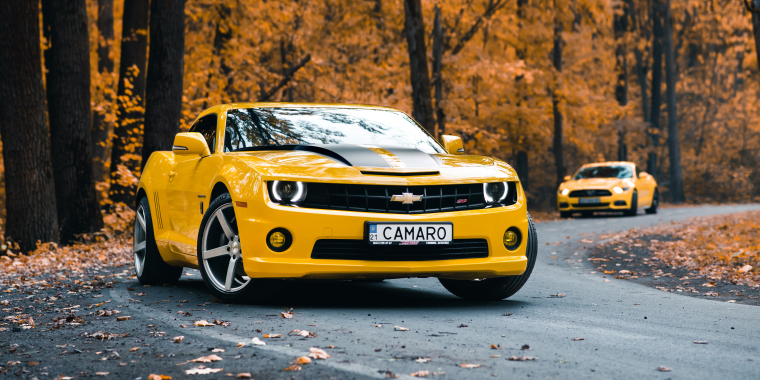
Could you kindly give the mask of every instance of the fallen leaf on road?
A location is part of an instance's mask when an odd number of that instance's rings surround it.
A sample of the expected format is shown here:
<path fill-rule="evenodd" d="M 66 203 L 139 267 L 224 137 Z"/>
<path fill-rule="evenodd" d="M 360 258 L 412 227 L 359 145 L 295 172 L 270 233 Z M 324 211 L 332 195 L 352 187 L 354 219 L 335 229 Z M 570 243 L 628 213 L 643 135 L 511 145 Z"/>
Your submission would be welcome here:
<path fill-rule="evenodd" d="M 214 319 L 213 324 L 218 325 L 220 325 L 225 327 L 230 326 L 230 322 L 225 321 L 221 321 Z"/>
<path fill-rule="evenodd" d="M 225 350 L 220 348 L 213 348 L 211 352 L 219 353 L 224 352 L 225 352 Z"/>
<path fill-rule="evenodd" d="M 572 341 L 582 341 L 585 339 L 583 338 L 575 337 L 577 338 L 572 338 Z"/>
<path fill-rule="evenodd" d="M 746 265 L 741 268 L 737 270 L 741 273 L 746 273 L 752 270 L 753 268 L 754 267 L 750 265 Z"/>
<path fill-rule="evenodd" d="M 631 272 L 628 270 L 621 270 L 617 273 L 622 274 L 628 274 Z"/>
<path fill-rule="evenodd" d="M 186 325 L 185 324 L 181 324 L 180 327 L 182 328 L 186 328 Z"/>
<path fill-rule="evenodd" d="M 665 372 L 670 372 L 671 370 L 670 368 L 661 366 L 657 368 L 658 371 Z"/>
<path fill-rule="evenodd" d="M 146 293 L 142 292 L 138 292 L 140 293 L 133 293 L 133 295 L 138 296 L 146 296 Z"/>
<path fill-rule="evenodd" d="M 105 376 L 109 374 L 109 372 L 95 372 L 95 375 L 100 376 Z"/>
<path fill-rule="evenodd" d="M 332 357 L 323 350 L 315 347 L 311 347 L 309 356 L 316 359 L 326 359 Z"/>
<path fill-rule="evenodd" d="M 299 366 L 295 364 L 294 364 L 290 366 L 285 368 L 284 371 L 300 371 L 302 368 Z"/>
<path fill-rule="evenodd" d="M 424 363 L 428 362 L 432 360 L 431 358 L 419 358 L 415 359 L 415 362 L 420 363 Z"/>
<path fill-rule="evenodd" d="M 208 368 L 204 366 L 198 366 L 198 367 L 185 370 L 185 373 L 189 375 L 208 374 L 215 373 L 219 372 L 223 370 L 222 368 Z"/>
<path fill-rule="evenodd" d="M 174 343 L 181 343 L 184 338 L 184 336 L 178 336 L 173 338 L 172 339 Z"/>
<path fill-rule="evenodd" d="M 282 337 L 281 334 L 266 334 L 265 333 L 264 338 L 280 338 Z"/>
<path fill-rule="evenodd" d="M 471 364 L 464 363 L 460 364 L 460 367 L 465 368 L 477 368 L 482 366 L 482 364 Z"/>
<path fill-rule="evenodd" d="M 491 358 L 496 358 L 500 357 L 500 355 L 492 355 Z"/>
<path fill-rule="evenodd" d="M 127 290 L 129 291 L 133 291 L 136 289 L 129 287 L 127 287 Z"/>
<path fill-rule="evenodd" d="M 297 364 L 300 365 L 310 364 L 312 362 L 310 358 L 306 356 L 300 356 L 296 361 Z"/>
<path fill-rule="evenodd" d="M 203 363 L 215 362 L 224 360 L 222 358 L 216 355 L 211 355 L 202 357 L 190 360 L 189 362 Z"/>
<path fill-rule="evenodd" d="M 728 300 L 727 303 L 734 303 L 737 301 L 735 300 Z"/>
<path fill-rule="evenodd" d="M 428 377 L 429 375 L 429 371 L 425 370 L 427 371 L 418 371 L 410 374 L 410 376 L 415 377 Z"/>
<path fill-rule="evenodd" d="M 281 312 L 281 316 L 284 318 L 288 319 L 293 318 L 293 314 L 286 312 Z"/>
<path fill-rule="evenodd" d="M 490 347 L 492 348 L 490 349 L 500 349 L 503 348 L 499 345 L 496 345 L 492 343 Z"/>
<path fill-rule="evenodd" d="M 239 379 L 247 379 L 251 378 L 251 374 L 249 373 L 240 373 L 235 376 Z"/>
<path fill-rule="evenodd" d="M 377 327 L 380 328 L 384 326 L 381 324 L 378 324 L 374 325 L 374 327 Z"/>
<path fill-rule="evenodd" d="M 508 358 L 508 360 L 513 361 L 534 361 L 538 359 L 537 357 L 531 356 L 512 356 Z"/>
<path fill-rule="evenodd" d="M 530 350 L 530 346 L 528 344 L 524 344 L 526 345 L 521 346 L 521 350 Z"/>
<path fill-rule="evenodd" d="M 131 316 L 119 316 L 121 317 L 117 317 L 117 321 L 123 321 L 132 320 Z"/>
<path fill-rule="evenodd" d="M 253 339 L 252 337 L 252 344 L 259 346 L 262 346 L 266 345 L 266 342 L 261 341 L 258 337 L 254 337 Z"/>
<path fill-rule="evenodd" d="M 171 380 L 172 378 L 171 376 L 160 374 L 161 375 L 154 374 L 150 374 L 148 378 L 148 380 Z"/>
<path fill-rule="evenodd" d="M 409 331 L 409 329 L 404 327 L 398 326 L 394 326 L 394 330 L 397 331 Z"/>
<path fill-rule="evenodd" d="M 194 322 L 194 326 L 202 326 L 200 327 L 209 326 L 214 326 L 214 324 L 212 323 L 210 323 L 206 320 L 199 320 Z"/>
<path fill-rule="evenodd" d="M 139 350 L 140 347 L 134 347 L 128 350 L 131 352 L 133 352 Z"/>
<path fill-rule="evenodd" d="M 692 343 L 697 344 L 708 344 L 708 341 L 695 341 Z"/>
<path fill-rule="evenodd" d="M 244 347 L 245 345 L 245 343 L 241 342 L 240 342 L 235 346 L 239 348 L 241 347 Z"/>
<path fill-rule="evenodd" d="M 557 294 L 553 294 L 549 296 L 552 297 L 558 297 L 556 298 L 564 297 L 567 295 L 563 293 L 559 293 Z"/>

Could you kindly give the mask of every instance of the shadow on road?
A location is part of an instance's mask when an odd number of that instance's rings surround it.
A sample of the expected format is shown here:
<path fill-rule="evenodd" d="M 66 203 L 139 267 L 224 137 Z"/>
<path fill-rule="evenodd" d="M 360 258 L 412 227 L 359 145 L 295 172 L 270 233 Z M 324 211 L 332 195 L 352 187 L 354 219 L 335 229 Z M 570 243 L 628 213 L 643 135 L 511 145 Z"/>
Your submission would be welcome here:
<path fill-rule="evenodd" d="M 503 313 L 530 305 L 530 302 L 508 300 L 498 301 L 467 301 L 449 294 L 441 287 L 441 291 L 432 291 L 428 289 L 413 288 L 407 280 L 388 280 L 380 282 L 330 281 L 281 281 L 285 287 L 283 294 L 276 299 L 259 305 L 259 306 L 296 307 L 306 307 L 320 309 L 356 309 L 360 308 L 389 309 L 418 309 L 422 310 L 462 308 L 497 309 Z M 205 295 L 212 296 L 200 278 L 183 278 L 175 287 L 192 292 L 202 297 Z M 427 279 L 431 281 L 438 285 L 436 279 Z"/>

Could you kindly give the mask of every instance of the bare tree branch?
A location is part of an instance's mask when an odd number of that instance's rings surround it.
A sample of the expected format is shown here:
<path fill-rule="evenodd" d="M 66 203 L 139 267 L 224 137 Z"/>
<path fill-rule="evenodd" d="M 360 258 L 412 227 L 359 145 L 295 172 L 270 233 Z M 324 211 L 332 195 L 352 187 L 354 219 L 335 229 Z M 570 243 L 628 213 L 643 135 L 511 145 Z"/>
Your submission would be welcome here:
<path fill-rule="evenodd" d="M 485 12 L 481 15 L 464 35 L 459 40 L 452 50 L 451 55 L 457 55 L 464 47 L 467 42 L 472 39 L 481 27 L 485 20 L 489 19 L 500 9 L 506 5 L 506 0 L 490 0 Z"/>
<path fill-rule="evenodd" d="M 310 53 L 303 58 L 295 65 L 290 68 L 285 74 L 278 84 L 266 91 L 262 90 L 261 94 L 258 101 L 266 101 L 276 93 L 290 81 L 293 77 L 296 72 L 307 64 L 311 59 Z"/>

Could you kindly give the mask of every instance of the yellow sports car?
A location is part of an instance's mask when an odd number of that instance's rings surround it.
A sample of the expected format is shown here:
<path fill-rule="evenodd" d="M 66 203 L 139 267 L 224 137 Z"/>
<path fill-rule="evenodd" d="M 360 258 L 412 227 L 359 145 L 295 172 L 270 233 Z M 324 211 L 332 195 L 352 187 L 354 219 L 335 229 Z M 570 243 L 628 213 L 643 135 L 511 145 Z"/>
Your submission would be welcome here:
<path fill-rule="evenodd" d="M 573 177 L 566 176 L 563 183 L 559 186 L 557 197 L 557 204 L 561 217 L 566 218 L 571 217 L 574 212 L 579 212 L 585 215 L 592 215 L 594 211 L 622 211 L 625 215 L 632 216 L 636 215 L 639 208 L 644 208 L 647 214 L 657 214 L 659 199 L 658 185 L 654 178 L 646 172 L 640 171 L 634 163 L 628 162 L 604 162 L 583 165 Z"/>
<path fill-rule="evenodd" d="M 393 108 L 332 104 L 238 103 L 215 106 L 201 113 L 189 131 L 176 136 L 172 151 L 154 152 L 147 162 L 139 182 L 133 252 L 137 277 L 142 284 L 174 283 L 181 277 L 183 267 L 198 268 L 211 293 L 224 302 L 260 301 L 271 297 L 284 287 L 285 279 L 378 280 L 394 278 L 437 277 L 445 288 L 461 298 L 488 300 L 504 299 L 516 293 L 530 277 L 537 255 L 536 231 L 527 212 L 525 195 L 515 171 L 505 163 L 485 156 L 465 155 L 460 137 L 442 136 L 440 144 L 406 114 Z"/>

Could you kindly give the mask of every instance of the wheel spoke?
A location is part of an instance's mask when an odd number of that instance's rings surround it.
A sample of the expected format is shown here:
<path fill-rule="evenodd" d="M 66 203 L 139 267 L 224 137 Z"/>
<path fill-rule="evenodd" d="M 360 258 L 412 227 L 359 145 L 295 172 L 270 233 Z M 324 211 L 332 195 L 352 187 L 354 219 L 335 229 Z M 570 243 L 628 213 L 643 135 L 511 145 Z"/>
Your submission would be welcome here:
<path fill-rule="evenodd" d="M 203 259 L 206 260 L 216 257 L 225 255 L 229 255 L 228 247 L 226 246 L 216 248 L 212 249 L 203 251 Z"/>
<path fill-rule="evenodd" d="M 137 253 L 145 249 L 146 247 L 146 241 L 142 241 L 144 242 L 137 243 L 133 248 L 133 252 Z"/>
<path fill-rule="evenodd" d="M 229 224 L 221 209 L 220 209 L 215 214 L 218 221 L 226 236 L 229 240 L 233 240 L 234 234 L 231 229 Z"/>
<path fill-rule="evenodd" d="M 143 215 L 142 216 L 140 210 L 138 210 L 137 214 L 136 212 L 137 219 L 143 230 L 144 231 L 147 233 L 146 224 Z"/>
<path fill-rule="evenodd" d="M 238 259 L 231 259 L 228 266 L 226 278 L 225 283 L 225 290 L 229 291 L 230 290 L 232 286 L 232 282 L 235 274 L 236 268 L 238 261 Z"/>

